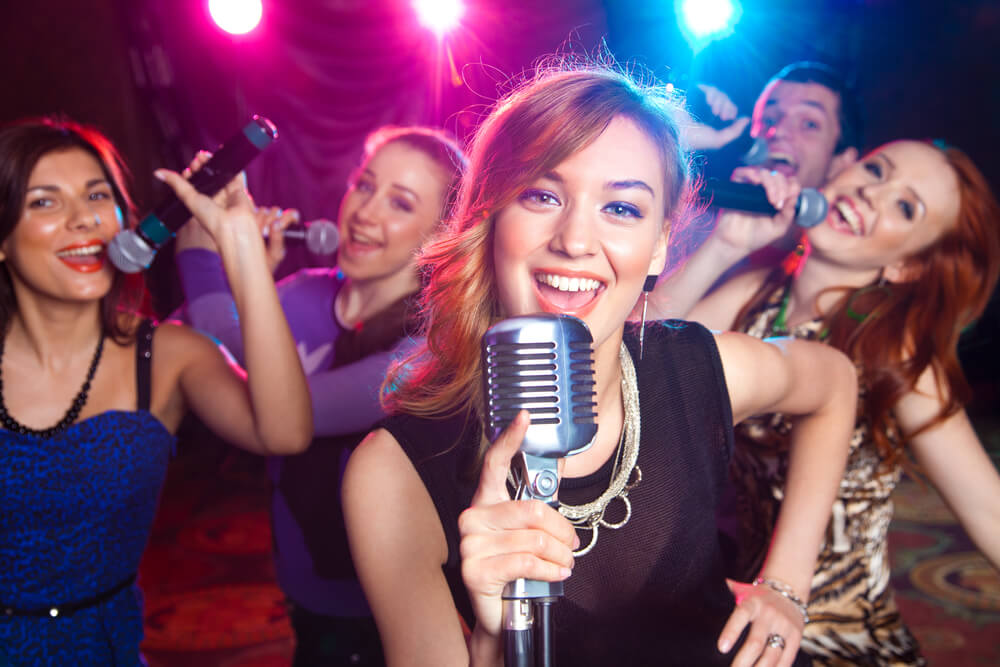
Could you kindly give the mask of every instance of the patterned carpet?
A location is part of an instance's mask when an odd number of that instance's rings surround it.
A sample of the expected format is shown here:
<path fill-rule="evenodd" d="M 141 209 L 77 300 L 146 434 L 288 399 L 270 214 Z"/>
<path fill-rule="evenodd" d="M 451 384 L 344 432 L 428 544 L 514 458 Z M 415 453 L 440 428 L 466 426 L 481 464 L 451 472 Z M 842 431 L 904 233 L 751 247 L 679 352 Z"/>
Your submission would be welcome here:
<path fill-rule="evenodd" d="M 145 640 L 142 647 L 150 667 L 274 667 L 290 665 L 293 641 L 282 594 L 276 586 L 272 564 L 267 484 L 263 459 L 226 446 L 200 433 L 179 442 L 179 456 L 172 462 L 154 530 L 140 568 L 140 584 L 145 596 Z"/>
<path fill-rule="evenodd" d="M 891 529 L 890 544 L 893 572 L 892 581 L 903 616 L 919 640 L 931 664 L 953 667 L 1000 665 L 1000 576 L 978 552 L 952 514 L 933 489 L 912 480 L 904 480 L 894 495 L 896 514 Z M 1000 469 L 1000 416 L 994 414 L 994 401 L 981 401 L 972 414 L 974 424 L 995 465 Z"/>
<path fill-rule="evenodd" d="M 146 637 L 143 648 L 151 667 L 273 667 L 289 665 L 294 645 L 281 593 L 276 586 L 270 554 L 271 537 L 267 512 L 268 492 L 263 459 L 226 447 L 197 431 L 180 441 L 178 457 L 172 462 L 154 530 L 140 570 L 140 582 L 146 598 Z M 893 581 L 902 611 L 932 664 L 953 667 L 1000 665 L 1000 577 L 976 551 L 934 491 L 907 479 L 896 493 L 896 517 L 891 530 Z M 1000 419 L 985 412 L 973 418 L 996 463 L 1000 464 Z"/>

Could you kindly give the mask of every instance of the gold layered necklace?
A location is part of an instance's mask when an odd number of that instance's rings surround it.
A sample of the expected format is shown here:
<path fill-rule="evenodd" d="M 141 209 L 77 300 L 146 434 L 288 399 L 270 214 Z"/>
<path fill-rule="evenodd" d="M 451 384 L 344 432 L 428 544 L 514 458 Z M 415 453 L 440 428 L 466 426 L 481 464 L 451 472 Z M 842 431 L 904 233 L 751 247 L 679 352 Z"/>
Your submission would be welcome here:
<path fill-rule="evenodd" d="M 578 557 L 589 553 L 597 543 L 600 527 L 617 530 L 626 525 L 631 518 L 632 510 L 628 494 L 641 482 L 642 474 L 637 462 L 639 450 L 640 428 L 639 400 L 636 376 L 632 359 L 624 343 L 622 342 L 619 355 L 622 373 L 622 390 L 624 413 L 622 433 L 617 449 L 610 483 L 607 489 L 594 501 L 581 505 L 559 504 L 559 512 L 579 529 L 591 531 L 591 538 L 588 544 L 573 554 Z M 607 521 L 604 516 L 609 504 L 616 499 L 621 499 L 625 507 L 625 517 L 617 522 Z"/>

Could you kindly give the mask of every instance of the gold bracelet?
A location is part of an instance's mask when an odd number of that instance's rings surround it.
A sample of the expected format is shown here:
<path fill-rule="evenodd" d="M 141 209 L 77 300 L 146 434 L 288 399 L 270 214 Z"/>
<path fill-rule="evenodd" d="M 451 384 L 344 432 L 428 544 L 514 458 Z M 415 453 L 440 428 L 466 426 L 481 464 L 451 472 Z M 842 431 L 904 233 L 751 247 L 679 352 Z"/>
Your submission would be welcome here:
<path fill-rule="evenodd" d="M 758 577 L 752 582 L 753 586 L 763 585 L 792 602 L 797 607 L 803 618 L 804 624 L 809 624 L 809 617 L 806 604 L 797 596 L 791 586 L 778 580 L 768 578 Z"/>

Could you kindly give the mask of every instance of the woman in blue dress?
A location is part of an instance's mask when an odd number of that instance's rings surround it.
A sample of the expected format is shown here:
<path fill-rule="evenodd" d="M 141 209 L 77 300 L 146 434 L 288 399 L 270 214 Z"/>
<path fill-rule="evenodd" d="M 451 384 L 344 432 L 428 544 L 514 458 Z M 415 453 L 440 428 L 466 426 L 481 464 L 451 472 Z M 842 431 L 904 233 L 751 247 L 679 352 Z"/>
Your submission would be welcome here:
<path fill-rule="evenodd" d="M 247 373 L 229 364 L 211 340 L 180 325 L 154 327 L 137 313 L 142 295 L 141 281 L 119 273 L 107 260 L 106 245 L 122 227 L 134 223 L 133 206 L 123 186 L 122 165 L 112 145 L 99 132 L 68 122 L 34 118 L 0 129 L 0 389 L 0 621 L 0 665 L 139 665 L 143 615 L 134 576 L 149 532 L 177 426 L 189 409 L 226 440 L 258 453 L 294 453 L 305 449 L 312 434 L 310 402 L 304 376 L 274 288 L 252 206 L 238 178 L 215 201 L 197 193 L 180 175 L 164 170 L 156 172 L 198 217 L 217 243 L 242 321 Z"/>

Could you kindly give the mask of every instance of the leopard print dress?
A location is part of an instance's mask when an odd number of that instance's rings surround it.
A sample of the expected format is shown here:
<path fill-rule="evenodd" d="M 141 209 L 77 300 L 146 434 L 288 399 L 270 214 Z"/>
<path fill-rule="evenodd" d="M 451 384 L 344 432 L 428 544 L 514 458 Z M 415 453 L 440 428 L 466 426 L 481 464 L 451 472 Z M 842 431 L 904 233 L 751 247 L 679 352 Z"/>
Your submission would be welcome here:
<path fill-rule="evenodd" d="M 805 628 L 802 646 L 818 665 L 926 665 L 914 637 L 903 623 L 889 583 L 890 566 L 886 540 L 894 508 L 890 497 L 902 474 L 900 466 L 883 464 L 870 433 L 870 423 L 861 411 L 865 390 L 862 386 L 857 423 L 851 437 L 849 458 L 818 560 L 808 607 L 810 622 Z M 788 464 L 788 439 L 792 420 L 776 413 L 745 421 L 736 428 L 736 446 L 730 472 L 737 500 L 740 553 L 736 573 L 747 581 L 760 571 L 781 502 Z M 759 338 L 777 335 L 773 328 L 787 291 L 788 286 L 777 288 L 761 309 L 747 318 L 740 330 Z M 801 339 L 822 340 L 822 321 L 816 320 L 801 324 L 785 334 Z"/>

